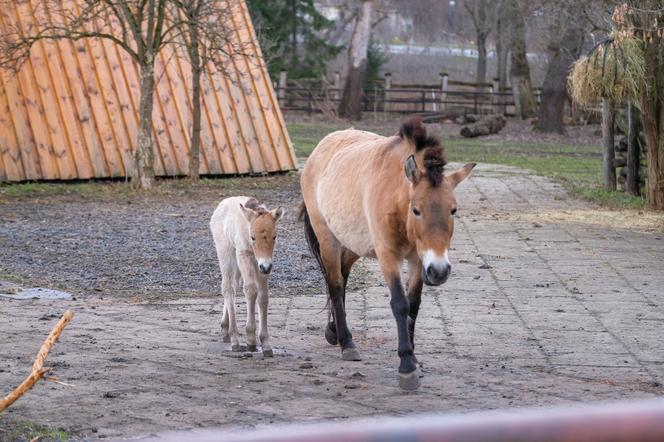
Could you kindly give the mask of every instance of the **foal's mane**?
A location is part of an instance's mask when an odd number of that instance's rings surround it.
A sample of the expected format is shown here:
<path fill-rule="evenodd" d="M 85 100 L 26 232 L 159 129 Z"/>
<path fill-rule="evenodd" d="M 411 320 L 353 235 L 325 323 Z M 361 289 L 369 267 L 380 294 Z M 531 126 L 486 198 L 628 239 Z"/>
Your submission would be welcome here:
<path fill-rule="evenodd" d="M 414 145 L 417 153 L 423 151 L 423 162 L 427 177 L 432 186 L 436 187 L 442 182 L 444 167 L 447 163 L 444 151 L 439 139 L 436 137 L 428 135 L 420 117 L 411 117 L 404 122 L 400 128 L 399 135 L 402 139 L 409 139 Z"/>

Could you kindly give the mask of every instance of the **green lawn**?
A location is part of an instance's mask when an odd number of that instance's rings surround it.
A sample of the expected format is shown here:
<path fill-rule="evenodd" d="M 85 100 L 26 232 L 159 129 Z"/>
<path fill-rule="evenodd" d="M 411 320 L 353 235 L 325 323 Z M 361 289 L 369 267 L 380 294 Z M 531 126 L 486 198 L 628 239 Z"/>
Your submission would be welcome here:
<path fill-rule="evenodd" d="M 539 143 L 511 143 L 496 141 L 485 141 L 478 139 L 449 140 L 445 142 L 448 160 L 455 162 L 477 162 L 503 164 L 531 170 L 540 175 L 550 177 L 560 182 L 567 188 L 579 196 L 610 207 L 627 208 L 640 208 L 644 206 L 644 199 L 637 197 L 631 197 L 619 192 L 606 192 L 601 187 L 602 179 L 601 172 L 602 162 L 600 145 L 559 145 Z M 306 157 L 321 139 L 332 131 L 348 127 L 348 123 L 290 123 L 288 128 L 297 156 Z"/>

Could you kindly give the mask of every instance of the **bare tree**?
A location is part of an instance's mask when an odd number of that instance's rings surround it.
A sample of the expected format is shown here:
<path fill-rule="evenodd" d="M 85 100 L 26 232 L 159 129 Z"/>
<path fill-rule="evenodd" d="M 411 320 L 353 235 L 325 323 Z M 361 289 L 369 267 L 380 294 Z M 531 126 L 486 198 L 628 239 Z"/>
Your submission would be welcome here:
<path fill-rule="evenodd" d="M 349 48 L 349 63 L 341 102 L 338 111 L 339 116 L 349 118 L 356 121 L 361 119 L 362 113 L 362 102 L 363 88 L 366 70 L 368 49 L 370 37 L 372 20 L 372 14 L 374 6 L 374 0 L 362 0 L 355 24 Z"/>
<path fill-rule="evenodd" d="M 472 19 L 476 35 L 476 42 L 478 54 L 478 59 L 476 80 L 478 84 L 484 83 L 486 79 L 487 51 L 486 47 L 487 39 L 492 30 L 498 2 L 487 0 L 463 0 L 464 7 Z"/>
<path fill-rule="evenodd" d="M 503 11 L 505 24 L 508 30 L 508 34 L 507 38 L 510 54 L 510 70 L 509 74 L 515 105 L 517 117 L 524 119 L 534 117 L 536 113 L 536 102 L 533 94 L 530 73 L 530 69 L 527 57 L 527 49 L 525 35 L 525 23 L 522 11 L 522 6 L 518 0 L 504 0 L 505 5 Z"/>
<path fill-rule="evenodd" d="M 112 41 L 129 54 L 139 67 L 140 73 L 140 98 L 139 113 L 140 127 L 137 139 L 137 147 L 134 153 L 134 169 L 132 173 L 132 184 L 134 188 L 148 189 L 152 186 L 154 175 L 154 158 L 152 132 L 153 99 L 155 84 L 155 61 L 159 52 L 178 32 L 178 24 L 167 21 L 167 10 L 168 0 L 82 0 L 67 2 L 59 0 L 41 0 L 34 15 L 38 18 L 32 27 L 23 27 L 18 23 L 9 26 L 8 32 L 0 38 L 0 67 L 19 69 L 22 62 L 28 58 L 32 47 L 37 41 L 62 39 L 77 40 L 91 38 L 104 39 Z M 15 0 L 2 0 L 0 6 L 7 8 L 14 7 Z"/>
<path fill-rule="evenodd" d="M 585 28 L 588 24 L 584 19 L 583 4 L 575 0 L 566 0 L 562 2 L 551 2 L 552 6 L 550 12 L 553 16 L 550 22 L 549 31 L 550 39 L 547 48 L 549 61 L 542 89 L 542 94 L 537 129 L 543 132 L 551 132 L 564 133 L 564 109 L 569 97 L 567 89 L 567 76 L 575 60 L 580 56 L 585 36 Z"/>
<path fill-rule="evenodd" d="M 507 60 L 509 51 L 508 40 L 507 38 L 510 31 L 508 24 L 509 17 L 506 13 L 507 0 L 500 0 L 497 7 L 496 30 L 495 36 L 496 58 L 496 77 L 499 83 L 499 92 L 503 92 L 507 86 Z"/>
<path fill-rule="evenodd" d="M 241 7 L 237 0 L 220 1 L 216 0 L 170 0 L 174 7 L 170 12 L 174 22 L 179 24 L 182 34 L 181 42 L 190 61 L 192 76 L 192 106 L 193 110 L 188 171 L 188 177 L 193 180 L 199 179 L 200 170 L 201 124 L 202 113 L 201 108 L 201 99 L 202 81 L 206 67 L 214 69 L 232 80 L 229 74 L 228 65 L 233 63 L 237 56 L 250 57 L 250 51 L 246 51 L 247 42 L 242 42 L 235 36 L 242 25 L 237 26 L 233 18 L 235 8 Z M 250 31 L 244 28 L 243 32 Z"/>

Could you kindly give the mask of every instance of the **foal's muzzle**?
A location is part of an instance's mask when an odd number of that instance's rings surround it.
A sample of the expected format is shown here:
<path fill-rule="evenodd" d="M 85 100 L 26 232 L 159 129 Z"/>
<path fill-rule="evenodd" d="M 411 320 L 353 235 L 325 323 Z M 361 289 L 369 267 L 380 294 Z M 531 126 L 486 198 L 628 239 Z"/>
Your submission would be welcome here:
<path fill-rule="evenodd" d="M 273 267 L 271 262 L 259 262 L 258 265 L 259 271 L 262 273 L 267 275 L 268 274 L 271 272 L 272 268 Z"/>
<path fill-rule="evenodd" d="M 439 266 L 432 264 L 427 267 L 423 268 L 422 275 L 423 282 L 427 285 L 433 286 L 437 286 L 442 284 L 446 282 L 451 272 L 451 265 L 445 264 Z"/>

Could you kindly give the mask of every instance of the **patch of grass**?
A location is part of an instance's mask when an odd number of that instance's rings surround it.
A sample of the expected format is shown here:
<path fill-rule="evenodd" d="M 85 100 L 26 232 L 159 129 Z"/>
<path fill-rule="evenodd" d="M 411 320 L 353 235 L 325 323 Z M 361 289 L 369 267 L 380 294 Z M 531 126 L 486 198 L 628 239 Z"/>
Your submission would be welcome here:
<path fill-rule="evenodd" d="M 313 150 L 323 137 L 336 130 L 346 129 L 350 127 L 350 123 L 341 122 L 335 123 L 323 123 L 318 122 L 314 123 L 288 123 L 288 131 L 294 146 L 295 152 L 298 157 L 307 157 Z"/>
<path fill-rule="evenodd" d="M 646 202 L 643 198 L 629 196 L 621 192 L 610 192 L 602 189 L 602 148 L 597 145 L 558 145 L 538 143 L 519 144 L 499 142 L 484 142 L 480 140 L 455 140 L 446 142 L 448 160 L 458 162 L 482 162 L 508 165 L 530 170 L 540 175 L 552 178 L 560 182 L 570 191 L 583 198 L 609 207 L 620 208 L 643 208 Z"/>
<path fill-rule="evenodd" d="M 16 422 L 10 422 L 0 416 L 0 434 L 2 434 L 2 441 L 10 442 L 29 441 L 37 439 L 41 442 L 66 442 L 70 439 L 66 431 L 60 430 L 56 430 L 28 421 L 24 420 Z"/>
<path fill-rule="evenodd" d="M 77 195 L 89 197 L 95 196 L 116 195 L 129 195 L 132 191 L 129 183 L 122 181 L 91 181 L 79 182 L 74 181 L 70 182 L 35 182 L 13 183 L 6 183 L 0 184 L 0 197 L 36 197 L 40 196 L 44 197 L 60 195 Z"/>

